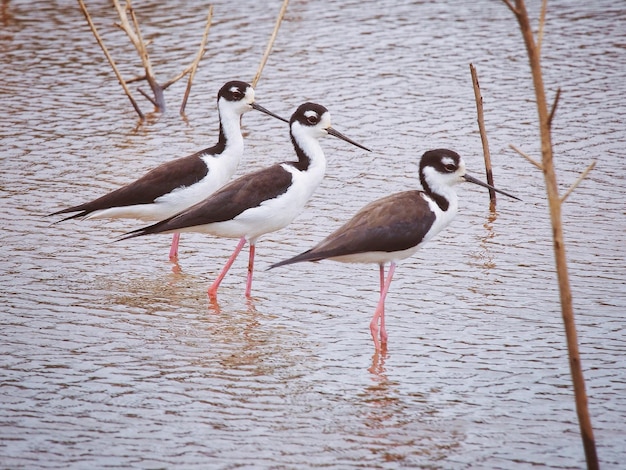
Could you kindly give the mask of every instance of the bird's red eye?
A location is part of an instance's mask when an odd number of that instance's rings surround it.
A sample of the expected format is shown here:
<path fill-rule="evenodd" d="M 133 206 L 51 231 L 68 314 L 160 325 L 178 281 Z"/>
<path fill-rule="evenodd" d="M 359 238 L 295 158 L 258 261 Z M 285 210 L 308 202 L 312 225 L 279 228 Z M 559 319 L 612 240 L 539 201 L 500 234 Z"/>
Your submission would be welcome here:
<path fill-rule="evenodd" d="M 307 122 L 310 124 L 317 124 L 319 121 L 319 117 L 315 115 L 313 116 L 308 116 L 307 118 Z"/>

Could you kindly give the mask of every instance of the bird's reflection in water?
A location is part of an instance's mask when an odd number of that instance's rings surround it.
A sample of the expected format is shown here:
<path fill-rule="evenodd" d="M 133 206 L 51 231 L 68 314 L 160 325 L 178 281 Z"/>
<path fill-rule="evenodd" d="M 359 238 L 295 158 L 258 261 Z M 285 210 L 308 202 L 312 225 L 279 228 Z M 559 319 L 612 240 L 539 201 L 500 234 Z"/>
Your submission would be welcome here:
<path fill-rule="evenodd" d="M 215 314 L 220 314 L 221 312 L 221 308 L 218 301 L 217 297 L 209 297 L 208 308 L 209 312 Z"/>
<path fill-rule="evenodd" d="M 369 411 L 366 415 L 365 423 L 368 428 L 381 430 L 389 427 L 393 427 L 397 420 L 398 407 L 400 400 L 396 389 L 397 383 L 388 379 L 385 363 L 388 357 L 386 349 L 382 349 L 380 352 L 376 352 L 372 357 L 372 364 L 368 369 L 373 383 L 365 389 L 366 402 L 369 406 Z"/>
<path fill-rule="evenodd" d="M 470 254 L 470 258 L 476 266 L 483 269 L 487 272 L 495 268 L 496 264 L 494 260 L 494 256 L 492 252 L 492 245 L 497 235 L 497 234 L 494 230 L 494 222 L 497 220 L 498 214 L 495 210 L 490 212 L 482 226 L 485 230 L 484 234 L 480 236 L 479 248 Z"/>
<path fill-rule="evenodd" d="M 169 260 L 172 265 L 171 269 L 173 274 L 180 274 L 182 273 L 182 269 L 179 264 L 178 261 L 177 257 L 176 259 Z"/>
<path fill-rule="evenodd" d="M 208 297 L 208 311 L 213 314 L 220 314 L 222 311 L 219 301 L 217 297 Z M 251 318 L 257 318 L 253 315 L 259 313 L 256 308 L 255 299 L 251 297 L 247 297 L 245 302 L 246 308 L 246 314 L 251 314 L 254 316 Z M 259 321 L 256 321 L 257 326 Z"/>
<path fill-rule="evenodd" d="M 380 352 L 376 351 L 372 357 L 372 363 L 368 370 L 373 376 L 373 380 L 378 381 L 383 380 L 387 380 L 385 373 L 386 371 L 385 366 L 385 362 L 387 358 L 387 348 L 385 343 L 383 343 L 384 347 L 382 347 Z"/>

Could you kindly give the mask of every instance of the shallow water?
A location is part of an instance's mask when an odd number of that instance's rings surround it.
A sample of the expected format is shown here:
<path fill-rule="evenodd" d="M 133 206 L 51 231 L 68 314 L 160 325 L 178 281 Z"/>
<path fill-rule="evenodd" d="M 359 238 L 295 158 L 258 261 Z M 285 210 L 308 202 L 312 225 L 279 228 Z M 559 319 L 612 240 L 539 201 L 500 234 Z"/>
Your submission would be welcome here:
<path fill-rule="evenodd" d="M 370 155 L 333 138 L 322 142 L 329 161 L 327 176 L 304 213 L 289 227 L 259 242 L 252 300 L 243 296 L 246 256 L 242 254 L 221 287 L 218 304 L 209 304 L 205 291 L 237 242 L 184 233 L 181 241 L 180 272 L 167 261 L 168 235 L 111 243 L 120 234 L 139 225 L 131 221 L 82 221 L 51 225 L 45 214 L 95 197 L 128 182 L 159 163 L 214 144 L 217 132 L 214 93 L 228 79 L 252 80 L 282 2 L 215 2 L 208 52 L 196 76 L 184 120 L 177 113 L 186 83 L 178 82 L 165 93 L 170 110 L 140 126 L 75 3 L 4 1 L 0 10 L 2 210 L 0 407 L 0 468 L 530 468 L 584 468 L 559 307 L 542 175 L 508 147 L 512 143 L 534 156 L 540 152 L 532 84 L 520 33 L 511 12 L 499 2 L 434 2 L 350 1 L 335 5 L 292 1 L 257 90 L 258 103 L 286 117 L 303 101 L 316 101 L 331 109 L 334 127 L 374 150 Z M 563 192 L 594 158 L 598 165 L 564 205 L 569 266 L 589 404 L 602 468 L 618 468 L 626 458 L 626 339 L 623 316 L 626 305 L 624 178 L 626 59 L 625 9 L 607 0 L 578 4 L 550 1 L 543 48 L 545 82 L 550 101 L 559 86 L 563 91 L 554 123 L 554 148 Z M 375 357 L 368 327 L 377 300 L 378 268 L 321 262 L 265 271 L 266 266 L 310 247 L 367 202 L 390 192 L 416 187 L 416 164 L 424 149 L 450 147 L 464 155 L 471 173 L 482 178 L 482 157 L 469 64 L 475 64 L 481 84 L 496 184 L 524 198 L 522 203 L 499 198 L 497 214 L 489 213 L 487 194 L 477 187 L 460 187 L 461 211 L 451 226 L 416 255 L 399 266 L 387 302 L 389 352 Z M 150 1 L 135 5 L 160 80 L 166 81 L 191 62 L 201 36 L 208 5 Z M 256 112 L 245 115 L 246 152 L 238 174 L 293 156 L 285 126 Z M 113 9 L 109 5 L 88 7 L 126 76 L 140 74 L 132 49 L 113 24 Z M 540 2 L 527 5 L 536 18 Z"/>

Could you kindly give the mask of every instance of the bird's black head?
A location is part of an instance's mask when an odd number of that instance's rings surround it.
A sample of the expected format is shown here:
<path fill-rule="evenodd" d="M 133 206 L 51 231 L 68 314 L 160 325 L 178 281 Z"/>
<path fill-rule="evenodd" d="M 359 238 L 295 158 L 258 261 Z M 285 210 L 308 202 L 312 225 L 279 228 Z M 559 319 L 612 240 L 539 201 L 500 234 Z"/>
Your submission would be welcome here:
<path fill-rule="evenodd" d="M 420 164 L 419 178 L 423 188 L 445 211 L 448 204 L 441 197 L 443 188 L 455 185 L 463 181 L 471 182 L 478 185 L 492 190 L 512 198 L 519 200 L 517 197 L 474 178 L 466 173 L 464 160 L 455 152 L 447 149 L 438 149 L 428 151 L 423 155 Z"/>
<path fill-rule="evenodd" d="M 421 179 L 424 172 L 424 168 L 431 167 L 435 169 L 438 173 L 445 174 L 453 173 L 458 170 L 463 163 L 459 154 L 449 149 L 433 149 L 435 150 L 430 150 L 424 153 L 420 161 L 420 177 Z"/>
<path fill-rule="evenodd" d="M 328 112 L 327 108 L 315 103 L 307 102 L 300 105 L 292 115 L 290 121 L 290 125 L 297 121 L 302 125 L 311 127 L 317 125 L 321 120 L 323 115 Z"/>
<path fill-rule="evenodd" d="M 296 111 L 291 115 L 290 125 L 293 134 L 295 125 L 297 124 L 307 131 L 305 133 L 319 137 L 328 134 L 343 140 L 349 143 L 365 150 L 370 151 L 369 149 L 354 141 L 344 135 L 338 131 L 331 127 L 331 120 L 329 111 L 323 106 L 315 103 L 307 102 L 298 107 Z"/>
<path fill-rule="evenodd" d="M 245 96 L 249 88 L 252 88 L 250 84 L 242 81 L 235 81 L 230 81 L 223 85 L 219 91 L 217 96 L 218 100 L 223 97 L 225 100 L 229 101 L 234 102 L 242 100 Z"/>

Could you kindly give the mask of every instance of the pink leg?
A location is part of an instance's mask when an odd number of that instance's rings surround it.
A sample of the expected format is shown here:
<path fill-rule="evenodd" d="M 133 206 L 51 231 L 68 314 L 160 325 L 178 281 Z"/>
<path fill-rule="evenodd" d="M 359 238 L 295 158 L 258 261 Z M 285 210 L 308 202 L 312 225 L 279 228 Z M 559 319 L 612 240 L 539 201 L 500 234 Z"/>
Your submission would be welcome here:
<path fill-rule="evenodd" d="M 255 250 L 255 244 L 250 244 L 249 253 L 248 271 L 247 276 L 247 281 L 245 295 L 248 299 L 251 295 L 251 289 L 253 273 L 254 262 Z"/>
<path fill-rule="evenodd" d="M 220 284 L 237 257 L 240 252 L 246 243 L 246 238 L 242 237 L 239 242 L 233 253 L 228 260 L 221 272 L 217 278 L 212 284 L 208 290 L 208 295 L 211 299 L 215 299 L 217 296 L 217 291 Z"/>
<path fill-rule="evenodd" d="M 169 260 L 174 261 L 178 259 L 178 248 L 180 236 L 180 233 L 174 233 L 169 254 Z"/>
<path fill-rule="evenodd" d="M 386 280 L 383 284 L 381 290 L 380 298 L 375 312 L 370 323 L 370 330 L 375 346 L 376 351 L 380 351 L 380 343 L 378 338 L 380 330 L 381 339 L 384 337 L 383 342 L 386 342 L 387 335 L 385 330 L 383 335 L 384 327 L 384 304 L 395 270 L 396 263 L 391 262 L 388 274 Z M 377 326 L 380 318 L 381 329 Z M 384 276 L 384 267 L 383 269 L 383 278 Z"/>

